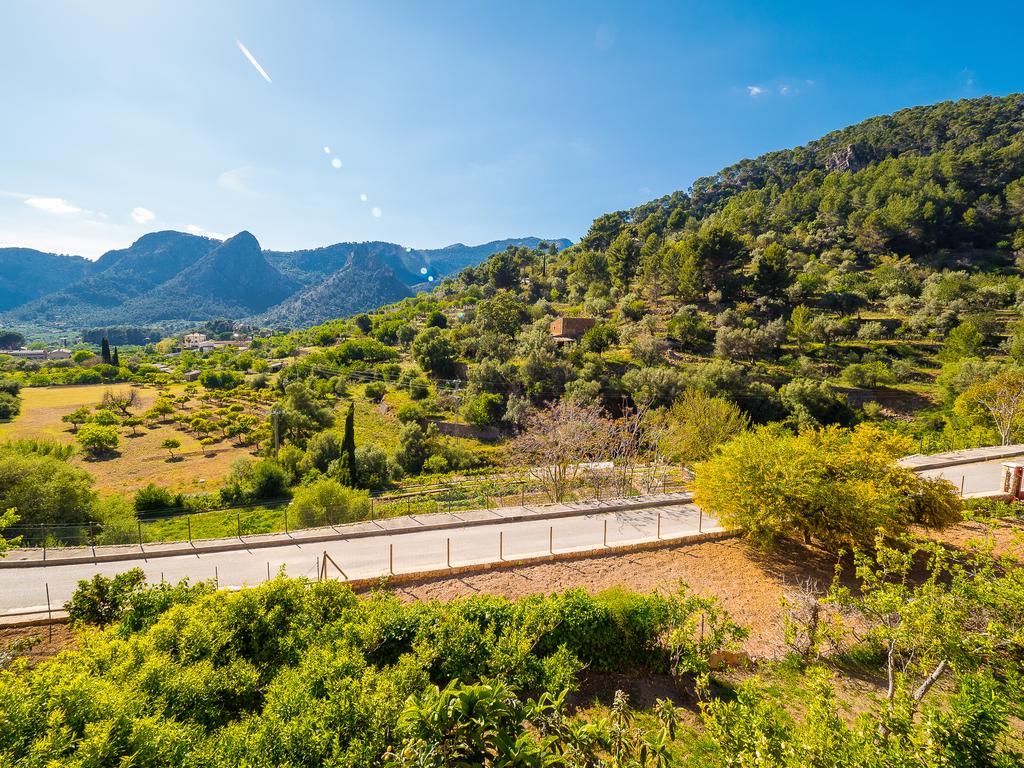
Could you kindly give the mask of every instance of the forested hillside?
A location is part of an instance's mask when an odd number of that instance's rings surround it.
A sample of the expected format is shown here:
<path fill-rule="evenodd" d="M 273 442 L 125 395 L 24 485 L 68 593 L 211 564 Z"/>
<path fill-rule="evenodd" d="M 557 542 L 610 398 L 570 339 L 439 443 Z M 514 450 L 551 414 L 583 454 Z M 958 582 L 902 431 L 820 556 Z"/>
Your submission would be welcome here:
<path fill-rule="evenodd" d="M 629 210 L 600 216 L 579 244 L 561 252 L 511 248 L 445 282 L 429 297 L 376 313 L 370 334 L 396 344 L 396 327 L 439 310 L 449 317 L 448 328 L 425 329 L 410 349 L 423 369 L 441 379 L 468 382 L 463 398 L 494 395 L 493 420 L 513 423 L 524 399 L 537 405 L 564 395 L 583 400 L 599 397 L 614 410 L 627 400 L 665 406 L 690 387 L 734 399 L 757 421 L 785 420 L 795 424 L 850 423 L 858 419 L 933 414 L 914 424 L 915 433 L 947 444 L 997 438 L 978 410 L 952 407 L 958 396 L 1008 360 L 1024 359 L 1024 332 L 1018 322 L 1022 283 L 1018 259 L 1024 252 L 1024 97 L 1014 95 L 913 108 L 837 131 L 803 147 L 742 161 L 681 191 Z M 597 322 L 577 343 L 556 342 L 547 324 L 558 315 L 585 316 Z"/>

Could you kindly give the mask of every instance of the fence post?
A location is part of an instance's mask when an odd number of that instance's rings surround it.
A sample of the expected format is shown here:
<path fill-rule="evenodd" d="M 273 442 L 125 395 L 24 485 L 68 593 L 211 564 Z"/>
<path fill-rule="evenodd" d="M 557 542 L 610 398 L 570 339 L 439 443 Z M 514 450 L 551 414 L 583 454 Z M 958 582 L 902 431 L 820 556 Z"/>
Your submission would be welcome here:
<path fill-rule="evenodd" d="M 389 543 L 389 571 L 390 575 L 394 576 L 393 557 L 393 543 Z"/>
<path fill-rule="evenodd" d="M 42 538 L 43 558 L 44 562 L 46 560 L 47 552 L 47 547 L 46 540 L 47 542 L 46 529 L 45 523 L 42 527 Z"/>
<path fill-rule="evenodd" d="M 553 556 L 553 524 L 549 528 L 549 554 Z"/>
<path fill-rule="evenodd" d="M 702 533 L 702 526 L 703 512 L 702 507 L 698 507 L 699 516 L 698 525 L 698 533 Z"/>
<path fill-rule="evenodd" d="M 607 541 L 608 521 L 606 517 L 603 522 L 603 545 L 606 549 L 608 545 Z"/>
<path fill-rule="evenodd" d="M 370 499 L 370 503 L 371 521 L 375 520 L 374 519 L 374 510 L 375 500 L 373 496 L 371 494 Z"/>
<path fill-rule="evenodd" d="M 504 561 L 503 552 L 503 531 L 499 531 L 499 561 Z"/>
<path fill-rule="evenodd" d="M 96 555 L 95 550 L 95 540 L 94 525 L 93 521 L 90 521 L 89 526 L 89 535 L 90 543 L 92 554 L 95 560 Z"/>
<path fill-rule="evenodd" d="M 659 541 L 661 538 L 661 513 L 659 510 L 657 513 L 657 518 L 656 537 Z"/>
<path fill-rule="evenodd" d="M 242 535 L 241 537 L 240 516 L 240 512 L 236 512 L 236 520 L 237 536 L 241 541 Z"/>
<path fill-rule="evenodd" d="M 52 615 L 50 595 L 48 581 L 45 585 L 46 591 L 47 608 L 48 620 L 48 629 L 49 637 L 52 641 Z"/>
<path fill-rule="evenodd" d="M 962 477 L 960 487 L 960 494 L 961 500 L 964 496 L 965 476 L 965 475 L 962 475 Z"/>
<path fill-rule="evenodd" d="M 187 519 L 187 531 L 188 541 L 191 545 L 192 542 L 191 521 L 190 512 L 186 517 Z"/>
<path fill-rule="evenodd" d="M 289 533 L 288 518 L 288 505 L 284 505 L 284 525 L 285 533 L 287 534 Z M 371 498 L 371 505 L 372 503 L 372 496 Z"/>
<path fill-rule="evenodd" d="M 219 589 L 219 577 L 218 568 L 215 564 L 215 589 Z"/>
<path fill-rule="evenodd" d="M 142 535 L 141 524 L 141 520 L 138 520 L 137 523 L 138 538 L 139 542 L 140 550 L 143 549 Z"/>
<path fill-rule="evenodd" d="M 520 506 L 525 508 L 525 484 L 521 484 L 521 502 Z"/>
<path fill-rule="evenodd" d="M 270 577 L 270 565 L 268 560 L 267 565 L 267 580 L 269 583 Z"/>
<path fill-rule="evenodd" d="M 447 539 L 447 567 L 451 570 L 451 539 L 449 536 Z"/>

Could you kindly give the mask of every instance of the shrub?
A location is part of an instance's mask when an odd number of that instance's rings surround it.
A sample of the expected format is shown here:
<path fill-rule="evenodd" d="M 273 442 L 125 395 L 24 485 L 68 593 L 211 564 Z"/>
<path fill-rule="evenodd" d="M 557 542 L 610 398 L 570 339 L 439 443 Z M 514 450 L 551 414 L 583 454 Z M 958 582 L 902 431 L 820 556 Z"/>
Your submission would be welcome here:
<path fill-rule="evenodd" d="M 382 382 L 371 382 L 366 385 L 364 389 L 364 394 L 366 398 L 372 402 L 378 403 L 382 401 L 387 391 L 386 385 Z"/>
<path fill-rule="evenodd" d="M 426 415 L 422 406 L 417 403 L 405 403 L 399 407 L 396 415 L 399 421 L 404 424 L 423 421 Z"/>
<path fill-rule="evenodd" d="M 106 626 L 118 619 L 130 599 L 132 594 L 144 586 L 146 579 L 145 573 L 138 567 L 109 578 L 96 573 L 92 579 L 79 581 L 75 592 L 65 608 L 72 623 Z"/>
<path fill-rule="evenodd" d="M 242 503 L 265 499 L 279 498 L 286 494 L 288 486 L 288 474 L 279 462 L 272 459 L 255 460 L 241 459 L 236 461 L 220 493 L 224 503 Z"/>
<path fill-rule="evenodd" d="M 697 467 L 693 499 L 727 527 L 740 528 L 760 544 L 771 545 L 780 537 L 800 533 L 808 544 L 814 536 L 834 551 L 843 546 L 870 547 L 881 530 L 890 535 L 902 535 L 913 522 L 940 528 L 960 519 L 961 503 L 952 485 L 944 481 L 923 478 L 895 463 L 898 458 L 910 452 L 908 440 L 864 423 L 852 431 L 834 427 L 803 431 L 796 435 L 776 427 L 763 427 L 743 434 L 724 446 L 718 455 Z"/>
<path fill-rule="evenodd" d="M 184 507 L 182 494 L 176 494 L 165 488 L 159 487 L 151 483 L 137 491 L 134 497 L 133 505 L 136 512 L 159 511 L 170 511 Z"/>
<path fill-rule="evenodd" d="M 17 416 L 20 412 L 20 398 L 5 391 L 0 391 L 0 420 L 10 420 Z"/>
<path fill-rule="evenodd" d="M 442 455 L 435 454 L 428 457 L 423 464 L 423 472 L 431 474 L 438 474 L 447 472 L 449 468 L 448 460 Z"/>
<path fill-rule="evenodd" d="M 296 490 L 289 509 L 295 514 L 297 520 L 304 526 L 310 527 L 348 522 L 368 518 L 370 508 L 369 497 L 366 492 L 347 487 L 332 478 L 324 478 Z"/>
<path fill-rule="evenodd" d="M 880 361 L 872 361 L 863 363 L 856 363 L 849 365 L 843 370 L 842 377 L 843 381 L 850 386 L 861 388 L 873 388 L 895 384 L 896 378 L 886 364 Z"/>
<path fill-rule="evenodd" d="M 462 409 L 462 416 L 470 423 L 480 427 L 492 425 L 501 420 L 505 410 L 504 398 L 500 395 L 488 392 L 482 392 L 469 400 Z"/>

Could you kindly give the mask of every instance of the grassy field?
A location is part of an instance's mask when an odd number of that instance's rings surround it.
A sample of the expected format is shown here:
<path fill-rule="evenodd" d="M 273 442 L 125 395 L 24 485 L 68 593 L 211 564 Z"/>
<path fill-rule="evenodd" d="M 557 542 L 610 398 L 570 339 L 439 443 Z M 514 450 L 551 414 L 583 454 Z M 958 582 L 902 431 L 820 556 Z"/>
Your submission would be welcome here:
<path fill-rule="evenodd" d="M 138 428 L 138 436 L 123 435 L 117 456 L 100 460 L 91 460 L 77 454 L 72 461 L 88 470 L 95 479 L 97 488 L 101 493 L 130 492 L 151 483 L 177 490 L 194 492 L 218 487 L 226 476 L 237 459 L 251 455 L 252 449 L 222 442 L 205 456 L 197 439 L 169 425 L 159 425 L 153 428 L 145 426 Z M 62 422 L 62 417 L 81 406 L 96 407 L 108 389 L 116 391 L 125 389 L 128 385 L 84 385 L 23 389 L 21 414 L 12 422 L 0 425 L 0 440 L 27 438 L 55 440 L 66 443 L 74 443 L 74 433 L 70 426 Z M 135 412 L 140 413 L 149 408 L 158 395 L 154 388 L 138 387 L 140 403 Z M 181 441 L 181 460 L 170 462 L 167 451 L 160 447 L 163 440 L 173 437 Z M 180 394 L 181 387 L 171 387 L 172 394 Z"/>

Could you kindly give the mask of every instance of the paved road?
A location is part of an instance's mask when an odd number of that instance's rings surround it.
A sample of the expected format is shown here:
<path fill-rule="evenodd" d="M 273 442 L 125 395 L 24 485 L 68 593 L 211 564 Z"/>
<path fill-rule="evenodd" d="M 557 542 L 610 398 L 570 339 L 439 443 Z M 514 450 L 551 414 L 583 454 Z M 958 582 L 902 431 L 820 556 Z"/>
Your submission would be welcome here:
<path fill-rule="evenodd" d="M 1001 490 L 1002 464 L 1006 459 L 998 459 L 929 470 L 919 472 L 922 476 L 945 479 L 959 489 L 963 486 L 963 492 L 965 496 L 984 493 L 994 493 Z M 1017 457 L 1011 460 L 1020 461 L 1023 457 Z"/>
<path fill-rule="evenodd" d="M 98 573 L 113 575 L 140 566 L 151 580 L 165 579 L 174 583 L 187 576 L 193 581 L 216 577 L 221 586 L 234 587 L 260 583 L 283 567 L 287 575 L 315 577 L 320 556 L 325 550 L 350 579 L 372 578 L 389 573 L 389 546 L 393 548 L 394 572 L 399 573 L 445 568 L 447 564 L 447 541 L 451 540 L 451 565 L 499 561 L 499 545 L 505 559 L 548 553 L 550 537 L 556 552 L 601 548 L 607 523 L 607 544 L 613 545 L 655 540 L 659 525 L 663 539 L 697 532 L 700 512 L 693 504 L 677 503 L 643 509 L 585 514 L 548 520 L 528 520 L 487 524 L 447 530 L 384 534 L 372 537 L 316 543 L 290 543 L 272 547 L 164 557 L 123 562 L 52 565 L 47 567 L 0 569 L 0 620 L 15 613 L 47 610 L 47 586 L 51 605 L 58 608 L 71 596 L 78 581 Z M 703 516 L 702 531 L 717 527 L 715 519 Z M 338 573 L 329 567 L 329 573 L 337 577 Z"/>

